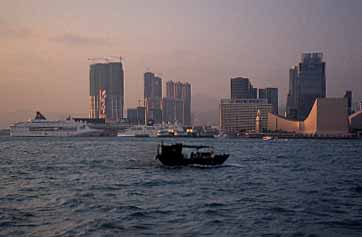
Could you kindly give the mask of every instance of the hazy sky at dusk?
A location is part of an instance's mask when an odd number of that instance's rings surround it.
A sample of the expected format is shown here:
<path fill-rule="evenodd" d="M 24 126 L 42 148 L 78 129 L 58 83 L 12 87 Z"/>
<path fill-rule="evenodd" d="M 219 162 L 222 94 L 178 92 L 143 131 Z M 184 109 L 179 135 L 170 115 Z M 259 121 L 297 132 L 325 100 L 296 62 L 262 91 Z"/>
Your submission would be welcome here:
<path fill-rule="evenodd" d="M 281 102 L 285 103 L 288 84 L 288 71 L 291 66 L 299 61 L 301 52 L 318 51 L 324 52 L 327 65 L 327 96 L 343 96 L 345 90 L 352 89 L 354 98 L 362 101 L 362 0 L 249 0 L 190 0 L 186 1 L 158 0 L 149 0 L 79 1 L 75 0 L 63 1 L 0 0 L 0 127 L 4 127 L 12 119 L 6 116 L 18 111 L 32 111 L 36 109 L 47 112 L 69 113 L 86 116 L 88 110 L 89 66 L 88 57 L 95 57 L 119 55 L 124 56 L 126 98 L 126 107 L 135 106 L 138 99 L 143 97 L 143 73 L 147 68 L 163 74 L 163 80 L 178 80 L 191 82 L 193 95 L 215 96 L 217 98 L 229 96 L 229 79 L 233 76 L 249 77 L 255 87 L 279 87 Z M 209 104 L 204 107 L 217 107 L 217 104 Z"/>

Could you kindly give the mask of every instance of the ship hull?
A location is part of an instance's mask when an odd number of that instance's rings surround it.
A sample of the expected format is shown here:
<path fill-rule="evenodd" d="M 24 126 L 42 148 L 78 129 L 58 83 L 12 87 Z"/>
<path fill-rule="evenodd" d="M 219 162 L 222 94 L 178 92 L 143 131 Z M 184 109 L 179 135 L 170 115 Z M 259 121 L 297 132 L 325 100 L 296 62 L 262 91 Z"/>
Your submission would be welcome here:
<path fill-rule="evenodd" d="M 29 132 L 31 131 L 26 132 L 10 131 L 10 136 L 15 137 L 81 137 L 96 136 L 101 134 L 101 132 L 97 131 L 90 131 L 78 133 L 60 132 Z"/>
<path fill-rule="evenodd" d="M 228 154 L 225 154 L 221 155 L 216 155 L 213 157 L 193 158 L 176 157 L 174 156 L 157 155 L 156 158 L 157 159 L 164 165 L 169 166 L 182 166 L 193 165 L 210 166 L 221 165 L 226 161 L 229 156 Z"/>
<path fill-rule="evenodd" d="M 54 121 L 48 120 L 38 111 L 35 119 L 29 121 L 16 123 L 10 126 L 10 136 L 15 137 L 66 137 L 89 136 L 96 136 L 97 134 L 101 134 L 102 131 L 90 128 L 86 123 L 81 122 L 77 122 L 71 119 Z"/>

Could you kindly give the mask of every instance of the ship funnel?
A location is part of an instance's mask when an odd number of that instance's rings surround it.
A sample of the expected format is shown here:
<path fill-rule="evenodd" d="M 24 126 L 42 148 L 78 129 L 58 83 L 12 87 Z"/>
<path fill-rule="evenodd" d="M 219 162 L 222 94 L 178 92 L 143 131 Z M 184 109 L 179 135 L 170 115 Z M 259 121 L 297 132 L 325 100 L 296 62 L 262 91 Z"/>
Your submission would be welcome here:
<path fill-rule="evenodd" d="M 46 118 L 38 111 L 37 110 L 35 120 L 46 120 Z"/>

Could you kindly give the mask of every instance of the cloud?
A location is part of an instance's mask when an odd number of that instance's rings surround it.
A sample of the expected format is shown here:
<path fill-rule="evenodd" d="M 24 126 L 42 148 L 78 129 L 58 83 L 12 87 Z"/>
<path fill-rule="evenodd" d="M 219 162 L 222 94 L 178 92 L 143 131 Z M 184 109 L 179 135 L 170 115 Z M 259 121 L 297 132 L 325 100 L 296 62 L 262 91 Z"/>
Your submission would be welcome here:
<path fill-rule="evenodd" d="M 28 28 L 20 26 L 13 25 L 8 22 L 5 21 L 0 19 L 0 38 L 5 39 L 3 38 L 10 39 L 21 39 L 31 37 L 33 34 L 32 30 L 31 30 Z"/>
<path fill-rule="evenodd" d="M 61 43 L 69 45 L 78 45 L 76 46 L 83 45 L 99 45 L 97 46 L 106 45 L 110 45 L 112 44 L 110 40 L 103 38 L 97 37 L 93 37 L 85 36 L 77 34 L 71 33 L 66 33 L 52 38 L 50 38 L 50 41 Z"/>
<path fill-rule="evenodd" d="M 47 29 L 31 28 L 18 25 L 12 23 L 4 20 L 0 18 L 0 39 L 11 40 L 18 40 L 33 38 L 43 38 L 48 40 L 52 42 L 74 46 L 90 45 L 95 46 L 108 46 L 113 44 L 110 40 L 106 38 L 89 36 L 76 33 L 72 33 L 68 32 L 64 33 L 58 32 L 59 33 L 54 32 L 52 33 Z"/>

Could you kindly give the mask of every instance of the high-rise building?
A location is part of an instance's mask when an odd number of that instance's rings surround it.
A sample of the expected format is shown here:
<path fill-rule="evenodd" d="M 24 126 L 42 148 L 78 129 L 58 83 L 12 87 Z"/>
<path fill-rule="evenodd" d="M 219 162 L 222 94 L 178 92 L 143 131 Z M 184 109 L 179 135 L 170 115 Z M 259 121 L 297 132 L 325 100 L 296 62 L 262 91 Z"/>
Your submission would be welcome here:
<path fill-rule="evenodd" d="M 257 113 L 259 116 L 259 129 L 263 130 L 267 129 L 267 123 L 268 113 L 272 111 L 272 104 L 268 103 L 266 99 L 222 99 L 220 103 L 220 127 L 223 132 L 227 134 L 234 134 L 251 131 L 256 131 L 256 119 Z"/>
<path fill-rule="evenodd" d="M 231 90 L 231 99 L 239 99 L 256 98 L 256 92 L 251 83 L 249 79 L 247 78 L 239 77 L 235 77 L 237 78 L 231 78 L 230 82 Z"/>
<path fill-rule="evenodd" d="M 127 118 L 130 124 L 135 125 L 144 125 L 145 123 L 145 107 L 139 106 L 135 108 L 129 108 L 127 111 Z"/>
<path fill-rule="evenodd" d="M 251 87 L 251 91 L 250 98 L 253 99 L 257 99 L 258 97 L 258 89 L 253 87 Z"/>
<path fill-rule="evenodd" d="M 296 65 L 289 70 L 289 89 L 287 99 L 286 112 L 286 116 L 290 119 L 297 119 L 298 110 L 297 103 L 297 99 L 299 96 L 299 87 L 297 86 L 298 68 Z"/>
<path fill-rule="evenodd" d="M 166 84 L 166 97 L 169 98 L 175 98 L 175 82 L 171 80 L 172 81 L 167 81 Z"/>
<path fill-rule="evenodd" d="M 268 103 L 272 104 L 272 113 L 274 114 L 278 114 L 278 88 L 267 88 L 263 89 L 259 89 L 259 99 L 267 99 Z"/>
<path fill-rule="evenodd" d="M 191 84 L 187 83 L 168 81 L 166 84 L 166 96 L 163 100 L 162 106 L 163 112 L 163 121 L 166 122 L 173 123 L 177 122 L 186 125 L 191 125 Z"/>
<path fill-rule="evenodd" d="M 184 83 L 182 96 L 184 111 L 184 116 L 183 114 L 184 120 L 184 125 L 190 126 L 192 125 L 191 118 L 191 84 L 189 83 Z"/>
<path fill-rule="evenodd" d="M 124 98 L 124 75 L 123 66 L 121 62 L 113 62 L 109 63 L 98 63 L 90 65 L 90 86 L 89 109 L 89 118 L 103 118 L 109 121 L 118 121 L 123 118 Z"/>
<path fill-rule="evenodd" d="M 310 111 L 313 105 L 316 98 L 322 98 L 326 97 L 326 84 L 325 63 L 323 60 L 323 53 L 303 53 L 301 61 L 297 66 L 294 66 L 289 72 L 290 79 L 289 80 L 289 89 L 287 101 L 287 117 L 291 119 L 302 120 L 306 118 Z"/>
<path fill-rule="evenodd" d="M 352 91 L 348 90 L 345 93 L 344 98 L 347 98 L 347 109 L 348 115 L 351 115 L 352 113 Z"/>
<path fill-rule="evenodd" d="M 176 122 L 182 124 L 184 124 L 184 100 L 175 98 L 164 97 L 162 101 L 163 122 L 172 124 Z"/>
<path fill-rule="evenodd" d="M 359 104 L 359 111 L 362 111 L 362 101 L 360 101 Z"/>
<path fill-rule="evenodd" d="M 176 120 L 176 107 L 175 103 L 176 103 L 175 99 L 170 97 L 164 97 L 162 101 L 162 114 L 163 122 L 168 123 L 174 123 Z"/>
<path fill-rule="evenodd" d="M 174 83 L 175 88 L 174 89 L 174 98 L 182 99 L 183 98 L 183 94 L 184 84 L 181 82 L 178 82 Z"/>
<path fill-rule="evenodd" d="M 155 76 L 155 74 L 151 72 L 146 72 L 144 75 L 144 96 L 146 111 L 146 121 L 151 120 L 155 123 L 161 123 L 162 121 L 162 112 L 161 108 L 162 92 L 162 79 L 159 77 Z"/>
<path fill-rule="evenodd" d="M 266 99 L 267 98 L 267 94 L 266 89 L 259 88 L 258 91 L 258 98 L 262 99 Z"/>
<path fill-rule="evenodd" d="M 162 98 L 162 79 L 159 77 L 155 76 L 155 74 L 151 72 L 147 72 L 145 73 L 144 74 L 144 98 Z"/>

